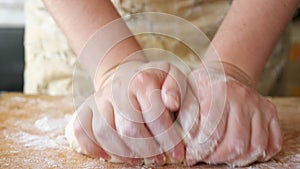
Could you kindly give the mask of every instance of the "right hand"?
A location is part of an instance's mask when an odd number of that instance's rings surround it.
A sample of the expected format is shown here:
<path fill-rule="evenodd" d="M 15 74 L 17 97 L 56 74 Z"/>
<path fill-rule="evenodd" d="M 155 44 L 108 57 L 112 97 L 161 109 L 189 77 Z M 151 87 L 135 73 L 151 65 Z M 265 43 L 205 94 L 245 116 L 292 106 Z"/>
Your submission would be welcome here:
<path fill-rule="evenodd" d="M 186 81 L 185 77 L 176 67 L 164 62 L 151 62 L 147 63 L 141 62 L 129 61 L 119 66 L 118 70 L 113 70 L 100 78 L 100 89 L 92 96 L 83 103 L 77 111 L 77 116 L 73 124 L 75 137 L 78 143 L 81 148 L 80 152 L 93 157 L 100 157 L 106 159 L 112 158 L 132 164 L 141 164 L 145 156 L 145 162 L 160 165 L 166 163 L 166 156 L 170 158 L 175 162 L 182 162 L 184 159 L 184 145 L 181 141 L 180 133 L 176 130 L 176 126 L 173 125 L 173 120 L 169 112 L 178 110 L 182 99 L 180 95 L 185 95 L 186 85 Z"/>

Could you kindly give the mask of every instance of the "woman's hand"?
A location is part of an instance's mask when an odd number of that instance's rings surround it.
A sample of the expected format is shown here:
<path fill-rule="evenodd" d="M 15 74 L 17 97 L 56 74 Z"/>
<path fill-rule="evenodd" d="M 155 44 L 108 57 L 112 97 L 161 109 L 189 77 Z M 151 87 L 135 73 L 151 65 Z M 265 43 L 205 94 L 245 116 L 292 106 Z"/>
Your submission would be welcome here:
<path fill-rule="evenodd" d="M 248 79 L 242 72 L 232 65 L 224 64 L 225 73 L 223 73 L 222 68 L 218 66 L 209 66 L 205 68 L 203 65 L 198 69 L 193 71 L 189 77 L 189 82 L 200 107 L 200 115 L 190 131 L 190 138 L 187 143 L 186 148 L 186 160 L 187 164 L 192 165 L 198 162 L 204 162 L 212 164 L 226 163 L 230 165 L 244 166 L 256 161 L 267 161 L 273 156 L 281 150 L 282 140 L 281 132 L 277 116 L 277 111 L 274 105 L 260 95 L 251 87 Z M 182 127 L 189 122 L 184 118 L 187 116 L 179 116 L 179 121 Z"/>
<path fill-rule="evenodd" d="M 173 122 L 173 118 L 170 113 L 178 110 L 182 100 L 181 96 L 186 94 L 187 79 L 176 67 L 164 62 L 151 62 L 147 63 L 139 61 L 131 61 L 122 63 L 118 68 L 110 70 L 99 79 L 99 88 L 96 93 L 85 101 L 76 112 L 76 118 L 72 127 L 77 143 L 73 147 L 79 146 L 82 149 L 76 149 L 84 154 L 94 157 L 100 157 L 106 159 L 117 159 L 132 164 L 141 164 L 145 157 L 145 163 L 153 163 L 157 165 L 161 165 L 165 163 L 167 157 L 176 162 L 182 162 L 184 159 L 184 145 L 181 141 L 181 136 Z"/>

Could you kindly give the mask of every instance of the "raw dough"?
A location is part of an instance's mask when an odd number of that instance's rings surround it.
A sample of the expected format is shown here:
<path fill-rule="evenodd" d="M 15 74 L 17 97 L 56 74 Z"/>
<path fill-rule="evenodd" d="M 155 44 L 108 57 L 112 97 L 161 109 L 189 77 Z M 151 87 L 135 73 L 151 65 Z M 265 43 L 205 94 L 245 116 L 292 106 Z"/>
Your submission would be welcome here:
<path fill-rule="evenodd" d="M 66 137 L 68 142 L 69 142 L 70 147 L 76 151 L 76 152 L 80 153 L 84 153 L 81 148 L 75 136 L 73 125 L 75 121 L 77 115 L 76 112 L 72 115 L 72 117 L 70 121 L 66 127 L 65 130 L 65 137 Z M 123 162 L 117 159 L 112 157 L 108 162 L 117 163 L 123 163 Z M 167 158 L 166 162 L 167 164 L 171 164 L 178 163 L 178 162 L 171 160 L 173 159 Z M 152 164 L 152 161 L 144 159 L 144 163 L 145 165 Z"/>
<path fill-rule="evenodd" d="M 70 121 L 66 127 L 65 130 L 65 136 L 67 139 L 71 148 L 75 150 L 76 152 L 80 153 L 84 153 L 81 148 L 75 136 L 74 129 L 73 130 L 73 125 L 75 121 L 77 115 L 76 111 L 72 116 L 71 120 Z M 109 162 L 120 163 L 122 162 L 120 161 L 119 160 L 115 158 L 111 158 L 109 161 Z"/>

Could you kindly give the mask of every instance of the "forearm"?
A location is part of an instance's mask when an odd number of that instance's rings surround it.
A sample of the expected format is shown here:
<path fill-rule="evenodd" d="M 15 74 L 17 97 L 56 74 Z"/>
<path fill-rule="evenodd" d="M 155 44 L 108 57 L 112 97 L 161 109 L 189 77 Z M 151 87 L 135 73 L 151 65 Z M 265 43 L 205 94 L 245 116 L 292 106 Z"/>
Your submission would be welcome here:
<path fill-rule="evenodd" d="M 90 37 L 103 26 L 115 20 L 120 18 L 118 13 L 112 4 L 109 0 L 63 0 L 59 1 L 51 0 L 43 0 L 47 8 L 59 26 L 65 34 L 68 40 L 70 45 L 77 55 L 79 55 L 84 46 Z M 132 53 L 140 49 L 140 47 L 133 36 L 124 40 L 115 45 L 109 52 L 106 56 L 101 68 L 101 72 L 104 72 L 116 66 L 125 58 Z M 125 24 L 119 28 L 120 31 L 123 30 L 130 32 Z M 82 65 L 88 69 L 92 63 L 89 64 L 88 61 Z M 104 36 L 102 41 L 108 41 L 110 34 L 108 34 L 106 40 Z M 87 70 L 90 72 L 94 72 L 97 70 Z M 111 32 L 112 35 L 116 32 Z"/>
<path fill-rule="evenodd" d="M 232 6 L 212 42 L 219 55 L 222 62 L 226 62 L 236 66 L 244 72 L 255 82 L 256 84 L 263 70 L 265 64 L 268 58 L 288 23 L 292 17 L 299 3 L 299 0 L 278 0 L 274 1 L 266 0 L 234 0 Z"/>

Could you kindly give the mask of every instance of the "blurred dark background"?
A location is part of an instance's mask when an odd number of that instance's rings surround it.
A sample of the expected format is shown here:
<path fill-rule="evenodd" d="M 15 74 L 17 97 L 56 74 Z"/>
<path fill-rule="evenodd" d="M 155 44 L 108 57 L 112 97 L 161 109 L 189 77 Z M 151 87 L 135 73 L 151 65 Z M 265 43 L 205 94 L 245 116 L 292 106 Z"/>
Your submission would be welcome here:
<path fill-rule="evenodd" d="M 0 0 L 0 91 L 23 91 L 23 82 L 24 60 L 24 49 L 23 45 L 24 37 L 24 27 L 25 23 L 24 14 L 24 6 L 25 0 Z"/>
<path fill-rule="evenodd" d="M 24 28 L 0 28 L 0 82 L 0 91 L 22 91 L 23 89 L 23 80 L 24 60 L 24 51 L 23 42 L 24 32 Z"/>

